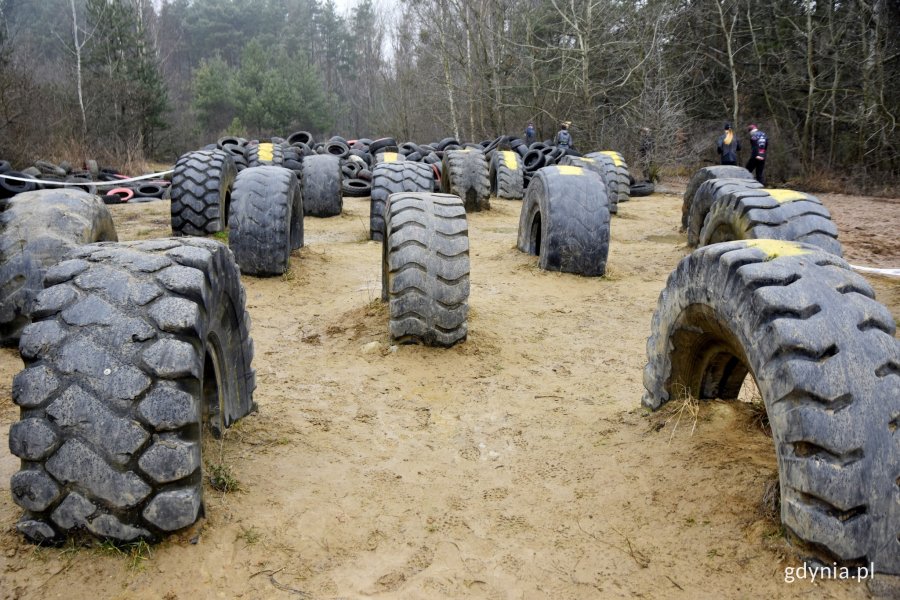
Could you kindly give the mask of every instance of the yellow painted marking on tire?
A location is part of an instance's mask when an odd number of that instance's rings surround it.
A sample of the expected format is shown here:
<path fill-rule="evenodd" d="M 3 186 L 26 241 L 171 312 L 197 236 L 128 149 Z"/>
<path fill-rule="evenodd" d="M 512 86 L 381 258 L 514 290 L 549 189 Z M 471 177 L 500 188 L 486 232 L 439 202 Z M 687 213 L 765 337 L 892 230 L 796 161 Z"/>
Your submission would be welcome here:
<path fill-rule="evenodd" d="M 502 151 L 503 158 L 505 163 L 506 167 L 513 171 L 518 170 L 518 162 L 516 159 L 516 154 L 511 151 Z"/>
<path fill-rule="evenodd" d="M 603 151 L 601 153 L 611 157 L 615 166 L 618 167 L 622 167 L 624 163 L 619 153 L 614 151 Z"/>
<path fill-rule="evenodd" d="M 746 246 L 760 249 L 768 256 L 770 260 L 780 257 L 810 254 L 812 250 L 805 248 L 794 242 L 768 239 L 745 240 Z"/>
<path fill-rule="evenodd" d="M 258 156 L 260 161 L 273 161 L 273 144 L 269 143 L 259 143 Z"/>
<path fill-rule="evenodd" d="M 383 152 L 383 162 L 387 163 L 398 162 L 398 152 Z"/>
<path fill-rule="evenodd" d="M 584 168 L 570 165 L 559 165 L 557 167 L 559 174 L 564 175 L 584 175 Z"/>
<path fill-rule="evenodd" d="M 793 190 L 785 189 L 765 189 L 764 191 L 770 195 L 775 201 L 781 204 L 807 199 L 807 197 L 804 193 Z"/>

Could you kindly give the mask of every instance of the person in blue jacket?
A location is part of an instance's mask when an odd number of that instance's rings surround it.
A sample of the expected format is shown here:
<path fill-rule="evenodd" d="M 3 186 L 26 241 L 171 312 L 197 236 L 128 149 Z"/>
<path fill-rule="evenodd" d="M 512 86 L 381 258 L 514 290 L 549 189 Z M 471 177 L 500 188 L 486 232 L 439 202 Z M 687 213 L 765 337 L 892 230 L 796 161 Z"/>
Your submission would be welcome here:
<path fill-rule="evenodd" d="M 524 141 L 527 147 L 532 144 L 536 142 L 536 130 L 534 124 L 529 121 L 525 129 L 525 136 Z"/>

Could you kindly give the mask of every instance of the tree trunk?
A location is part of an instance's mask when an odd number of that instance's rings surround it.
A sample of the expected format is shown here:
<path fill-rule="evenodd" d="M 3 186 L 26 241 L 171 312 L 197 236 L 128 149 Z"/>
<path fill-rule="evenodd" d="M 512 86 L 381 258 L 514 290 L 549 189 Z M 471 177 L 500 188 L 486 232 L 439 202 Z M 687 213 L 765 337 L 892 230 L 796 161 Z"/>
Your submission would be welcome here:
<path fill-rule="evenodd" d="M 79 32 L 75 0 L 70 0 L 70 4 L 72 13 L 73 33 L 73 44 L 75 56 L 76 70 L 76 82 L 77 94 L 81 117 L 81 142 L 83 146 L 86 140 L 87 130 L 86 112 L 83 95 L 82 66 L 81 52 L 82 46 L 79 40 Z"/>

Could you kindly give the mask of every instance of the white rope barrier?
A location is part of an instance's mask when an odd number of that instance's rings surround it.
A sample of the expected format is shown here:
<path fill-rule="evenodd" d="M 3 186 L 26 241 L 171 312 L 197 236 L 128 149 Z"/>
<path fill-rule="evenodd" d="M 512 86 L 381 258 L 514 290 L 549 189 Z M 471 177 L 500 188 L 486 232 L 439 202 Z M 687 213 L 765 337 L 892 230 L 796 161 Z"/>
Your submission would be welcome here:
<path fill-rule="evenodd" d="M 121 179 L 117 179 L 113 181 L 98 181 L 68 182 L 11 176 L 4 174 L 0 174 L 0 178 L 24 182 L 33 182 L 40 185 L 65 186 L 73 186 L 80 187 L 90 185 L 97 187 L 117 187 L 127 183 L 151 179 L 160 179 L 165 175 L 173 173 L 174 169 L 160 172 L 148 174 L 136 177 Z"/>
<path fill-rule="evenodd" d="M 900 268 L 890 268 L 886 269 L 869 267 L 854 265 L 849 265 L 855 270 L 862 272 L 893 277 L 900 277 Z"/>

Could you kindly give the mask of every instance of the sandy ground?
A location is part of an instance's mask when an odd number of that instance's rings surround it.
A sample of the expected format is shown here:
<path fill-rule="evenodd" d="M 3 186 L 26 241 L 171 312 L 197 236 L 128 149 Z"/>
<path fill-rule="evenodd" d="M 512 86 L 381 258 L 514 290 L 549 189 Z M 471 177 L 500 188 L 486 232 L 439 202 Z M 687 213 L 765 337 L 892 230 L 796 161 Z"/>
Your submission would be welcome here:
<path fill-rule="evenodd" d="M 13 528 L 20 511 L 12 502 L 7 484 L 19 461 L 0 451 L 0 597 L 5 598 L 488 598 L 865 598 L 867 585 L 854 582 L 784 582 L 784 568 L 800 565 L 801 557 L 787 544 L 764 496 L 777 474 L 772 442 L 754 423 L 748 403 L 703 403 L 697 421 L 669 410 L 651 416 L 639 407 L 644 350 L 652 312 L 667 275 L 687 250 L 679 233 L 680 189 L 671 190 L 624 204 L 613 222 L 608 276 L 597 280 L 546 272 L 514 248 L 520 203 L 494 200 L 492 212 L 469 215 L 472 271 L 468 341 L 449 350 L 388 346 L 386 312 L 380 301 L 380 245 L 367 241 L 368 199 L 347 199 L 342 217 L 306 220 L 307 247 L 295 255 L 288 275 L 269 279 L 245 278 L 256 346 L 259 410 L 203 449 L 206 467 L 227 467 L 241 489 L 227 494 L 206 488 L 207 519 L 149 550 L 118 551 L 105 547 L 44 549 L 26 544 Z M 869 266 L 900 267 L 900 201 L 828 195 L 850 261 Z M 161 203 L 111 207 L 122 239 L 163 237 L 169 234 L 168 205 Z M 11 377 L 22 367 L 16 351 L 0 353 L 0 428 L 3 444 L 18 412 L 9 398 Z M 896 318 L 900 313 L 900 281 L 869 278 Z"/>

